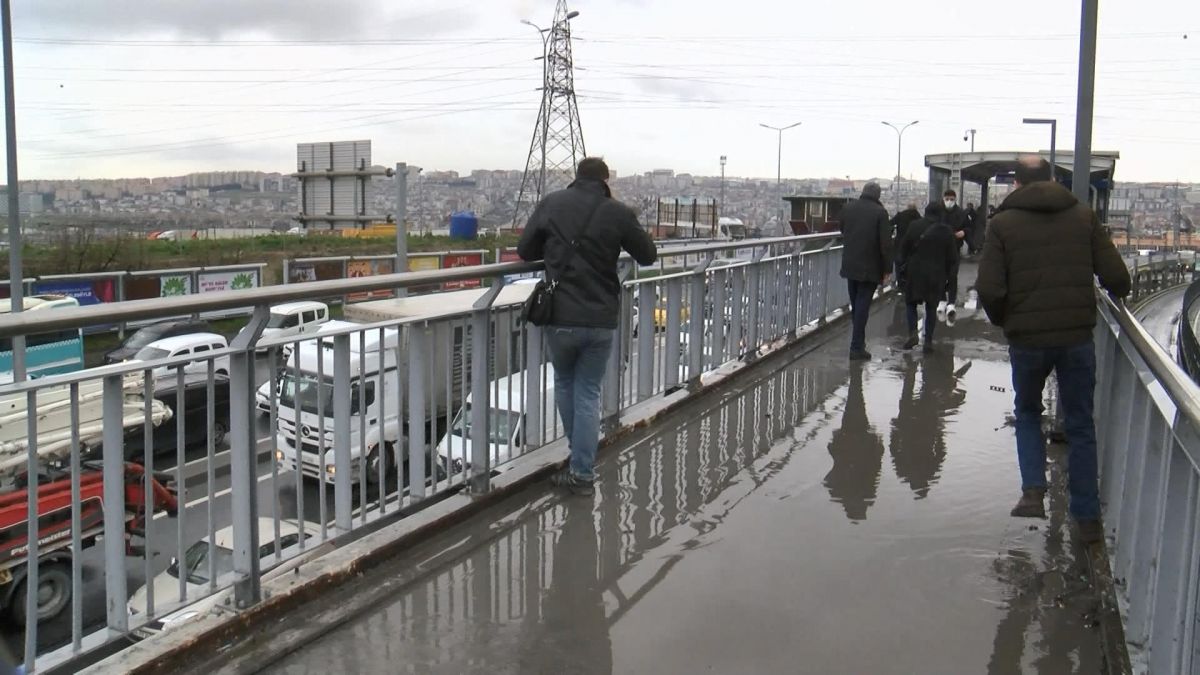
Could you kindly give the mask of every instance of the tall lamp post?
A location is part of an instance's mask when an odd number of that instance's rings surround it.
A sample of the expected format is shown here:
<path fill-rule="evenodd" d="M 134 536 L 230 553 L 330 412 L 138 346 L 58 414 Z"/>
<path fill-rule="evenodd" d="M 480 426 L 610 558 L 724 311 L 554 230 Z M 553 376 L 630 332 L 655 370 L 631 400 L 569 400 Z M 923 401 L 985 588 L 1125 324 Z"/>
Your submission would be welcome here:
<path fill-rule="evenodd" d="M 782 135 L 784 131 L 799 126 L 802 122 L 798 122 L 782 127 L 776 127 L 760 122 L 760 126 L 777 132 L 778 136 L 777 163 L 777 184 L 776 188 L 778 200 L 782 201 L 781 178 L 782 140 Z M 781 227 L 783 223 L 782 212 L 782 204 L 776 204 L 780 211 L 779 224 Z"/>
<path fill-rule="evenodd" d="M 1022 120 L 1024 124 L 1046 124 L 1050 125 L 1051 132 L 1050 153 L 1050 162 L 1052 170 L 1052 180 L 1057 181 L 1056 148 L 1056 132 L 1057 120 L 1050 118 L 1025 118 Z"/>
<path fill-rule="evenodd" d="M 721 178 L 720 191 L 720 199 L 718 209 L 718 226 L 720 215 L 723 214 L 725 200 L 725 170 L 727 158 L 726 155 L 721 155 L 720 158 Z"/>
<path fill-rule="evenodd" d="M 901 170 L 902 144 L 902 135 L 906 129 L 918 123 L 920 120 L 915 120 L 901 127 L 883 120 L 881 123 L 893 129 L 898 134 L 897 159 L 897 167 L 895 179 L 893 186 L 895 209 L 895 213 L 900 213 L 900 199 L 899 186 Z"/>
<path fill-rule="evenodd" d="M 975 150 L 975 137 L 977 130 L 975 129 L 967 129 L 964 133 L 963 141 L 967 141 L 969 135 L 970 145 L 970 151 L 973 153 Z"/>

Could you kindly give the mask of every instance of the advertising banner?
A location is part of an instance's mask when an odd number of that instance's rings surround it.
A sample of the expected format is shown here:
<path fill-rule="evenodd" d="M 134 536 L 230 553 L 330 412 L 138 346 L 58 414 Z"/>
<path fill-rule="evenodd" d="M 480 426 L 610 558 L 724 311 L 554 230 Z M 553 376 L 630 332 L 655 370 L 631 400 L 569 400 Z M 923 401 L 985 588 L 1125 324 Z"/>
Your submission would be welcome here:
<path fill-rule="evenodd" d="M 365 261 L 348 261 L 346 270 L 348 278 L 359 278 L 389 274 L 393 271 L 393 265 L 391 260 L 367 260 Z M 355 302 L 392 297 L 393 293 L 389 290 L 380 290 L 372 292 L 354 293 L 347 296 L 348 302 Z"/>
<path fill-rule="evenodd" d="M 49 294 L 62 295 L 76 298 L 81 306 L 98 304 L 104 301 L 95 293 L 94 282 L 89 280 L 77 281 L 63 280 L 59 281 L 38 281 L 33 284 L 33 294 Z"/>
<path fill-rule="evenodd" d="M 443 261 L 442 269 L 483 265 L 482 253 L 468 253 L 466 254 L 445 254 Z M 444 284 L 445 290 L 457 290 L 471 288 L 479 288 L 481 285 L 481 279 L 471 279 L 466 281 L 448 282 Z"/>
<path fill-rule="evenodd" d="M 317 274 L 315 266 L 311 264 L 306 264 L 300 265 L 292 264 L 289 268 L 289 276 L 288 283 L 299 283 L 317 281 Z"/>
<path fill-rule="evenodd" d="M 160 287 L 159 293 L 161 297 L 179 296 L 191 294 L 193 290 L 191 287 L 191 277 L 188 273 L 178 275 L 162 275 L 159 277 Z"/>
<path fill-rule="evenodd" d="M 441 263 L 440 256 L 436 255 L 411 255 L 408 261 L 409 271 L 414 272 L 439 270 L 441 267 Z M 409 294 L 419 294 L 432 292 L 438 290 L 437 284 L 409 288 Z"/>
<path fill-rule="evenodd" d="M 203 272 L 198 275 L 199 292 L 203 293 L 248 289 L 258 287 L 258 271 L 254 269 L 239 271 Z"/>

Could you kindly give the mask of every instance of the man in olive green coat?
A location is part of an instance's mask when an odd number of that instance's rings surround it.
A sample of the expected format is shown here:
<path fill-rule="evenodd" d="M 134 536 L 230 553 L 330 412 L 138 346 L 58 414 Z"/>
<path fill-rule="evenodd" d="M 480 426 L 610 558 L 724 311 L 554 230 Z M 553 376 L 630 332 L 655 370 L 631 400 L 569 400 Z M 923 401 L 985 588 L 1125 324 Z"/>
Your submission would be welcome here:
<path fill-rule="evenodd" d="M 988 226 L 976 287 L 982 306 L 992 323 L 1003 328 L 1008 340 L 1015 398 L 1017 451 L 1022 481 L 1022 494 L 1011 515 L 1019 517 L 1044 517 L 1045 449 L 1041 426 L 1043 388 L 1051 371 L 1057 374 L 1068 442 L 1070 512 L 1078 524 L 1082 541 L 1089 543 L 1102 539 L 1093 405 L 1096 363 L 1092 336 L 1096 321 L 1095 278 L 1112 295 L 1123 298 L 1131 289 L 1130 275 L 1121 257 L 1093 211 L 1051 178 L 1050 165 L 1039 157 L 1021 158 L 1016 174 L 1017 188 L 1007 197 Z"/>

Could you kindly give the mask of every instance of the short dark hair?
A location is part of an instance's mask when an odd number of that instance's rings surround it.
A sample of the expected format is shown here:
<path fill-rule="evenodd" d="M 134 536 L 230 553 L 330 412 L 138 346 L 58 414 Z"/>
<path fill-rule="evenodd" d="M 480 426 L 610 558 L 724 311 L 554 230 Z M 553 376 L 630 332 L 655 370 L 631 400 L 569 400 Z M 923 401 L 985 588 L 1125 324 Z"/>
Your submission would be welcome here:
<path fill-rule="evenodd" d="M 956 197 L 957 195 L 955 190 L 951 189 L 946 189 L 943 193 L 943 197 L 948 196 L 952 196 Z"/>
<path fill-rule="evenodd" d="M 577 178 L 605 181 L 609 180 L 610 174 L 609 169 L 604 160 L 598 157 L 586 157 L 579 162 L 576 175 Z"/>
<path fill-rule="evenodd" d="M 1022 185 L 1027 185 L 1035 182 L 1051 180 L 1052 176 L 1051 167 L 1048 161 L 1043 158 L 1034 156 L 1028 156 L 1020 159 L 1015 172 L 1015 180 Z"/>

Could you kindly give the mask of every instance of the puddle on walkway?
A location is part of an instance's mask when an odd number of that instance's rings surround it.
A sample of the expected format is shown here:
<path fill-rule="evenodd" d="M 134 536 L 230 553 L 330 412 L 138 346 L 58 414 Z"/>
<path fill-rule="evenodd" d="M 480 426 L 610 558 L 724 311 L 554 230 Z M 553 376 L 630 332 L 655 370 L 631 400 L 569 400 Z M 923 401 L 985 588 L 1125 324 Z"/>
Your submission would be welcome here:
<path fill-rule="evenodd" d="M 676 415 L 655 432 L 601 462 L 596 499 L 565 498 L 541 491 L 503 506 L 491 518 L 448 534 L 395 564 L 432 571 L 348 623 L 270 667 L 268 672 L 601 673 L 1096 673 L 1100 667 L 1099 640 L 1088 615 L 1094 604 L 1070 540 L 1062 492 L 1052 494 L 1053 517 L 1047 521 L 1018 521 L 1006 515 L 1019 489 L 1011 429 L 1004 426 L 1011 404 L 1008 367 L 989 327 L 966 310 L 953 328 L 942 327 L 940 352 L 926 356 L 893 351 L 903 330 L 890 306 L 874 316 L 870 346 L 877 360 L 862 367 L 846 364 L 844 335 L 745 388 Z M 1061 484 L 1062 459 L 1054 459 L 1051 471 Z"/>

